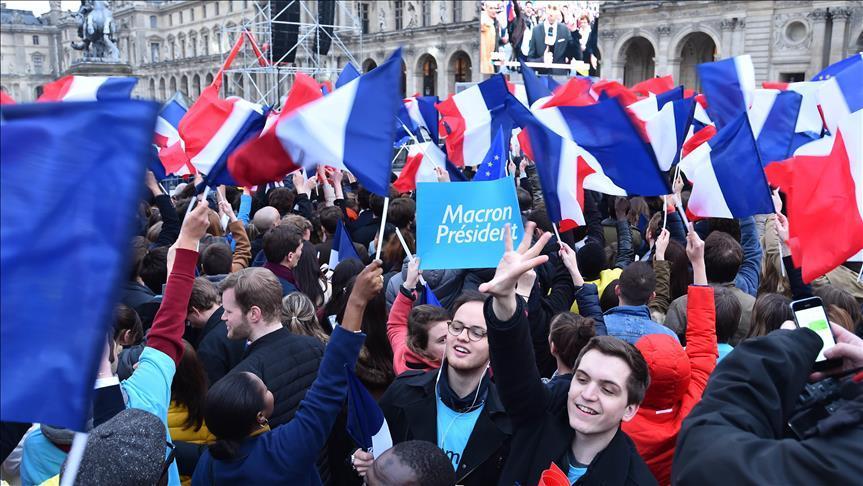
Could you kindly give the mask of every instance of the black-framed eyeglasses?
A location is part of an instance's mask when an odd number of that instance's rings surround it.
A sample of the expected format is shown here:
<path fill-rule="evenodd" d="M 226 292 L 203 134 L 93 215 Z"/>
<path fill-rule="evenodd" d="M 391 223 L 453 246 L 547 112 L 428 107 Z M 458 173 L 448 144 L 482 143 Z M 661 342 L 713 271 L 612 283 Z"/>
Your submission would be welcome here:
<path fill-rule="evenodd" d="M 457 337 L 466 329 L 468 332 L 468 337 L 470 341 L 476 342 L 481 340 L 487 336 L 487 330 L 479 326 L 466 326 L 465 324 L 458 321 L 450 321 L 448 324 L 448 330 L 451 335 Z"/>
<path fill-rule="evenodd" d="M 170 450 L 165 460 L 160 477 L 159 484 L 167 484 L 167 477 L 170 466 L 174 461 L 176 453 L 176 449 L 175 445 L 171 442 L 166 442 L 166 447 Z"/>

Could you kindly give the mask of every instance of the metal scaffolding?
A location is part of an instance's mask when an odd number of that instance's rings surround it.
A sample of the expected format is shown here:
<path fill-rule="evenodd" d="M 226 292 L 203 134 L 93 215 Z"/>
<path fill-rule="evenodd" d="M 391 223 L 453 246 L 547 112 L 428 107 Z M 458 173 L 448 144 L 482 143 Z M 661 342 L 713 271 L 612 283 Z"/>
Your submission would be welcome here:
<path fill-rule="evenodd" d="M 322 24 L 318 16 L 318 0 L 293 0 L 286 2 L 281 10 L 271 12 L 271 1 L 255 0 L 254 5 L 254 16 L 239 25 L 222 25 L 222 31 L 229 41 L 229 48 L 244 31 L 249 31 L 262 51 L 262 62 L 246 42 L 230 68 L 225 71 L 225 80 L 223 84 L 227 94 L 245 94 L 246 100 L 277 107 L 292 84 L 294 75 L 298 73 L 304 73 L 321 81 L 330 80 L 334 82 L 341 70 L 337 64 L 336 58 L 351 62 L 359 69 L 359 64 L 343 38 L 351 37 L 351 44 L 358 46 L 361 54 L 363 48 L 361 22 L 351 7 L 354 3 L 347 0 L 322 0 L 335 3 L 335 12 L 333 24 Z M 273 59 L 272 42 L 274 24 L 290 25 L 298 27 L 298 37 L 296 43 L 280 56 Z M 283 17 L 284 12 L 299 4 L 300 17 L 298 22 L 272 19 Z M 319 42 L 327 37 L 332 41 L 328 55 L 321 55 Z M 295 62 L 286 62 L 290 54 L 295 54 Z M 228 52 L 222 52 L 222 62 L 228 57 Z"/>

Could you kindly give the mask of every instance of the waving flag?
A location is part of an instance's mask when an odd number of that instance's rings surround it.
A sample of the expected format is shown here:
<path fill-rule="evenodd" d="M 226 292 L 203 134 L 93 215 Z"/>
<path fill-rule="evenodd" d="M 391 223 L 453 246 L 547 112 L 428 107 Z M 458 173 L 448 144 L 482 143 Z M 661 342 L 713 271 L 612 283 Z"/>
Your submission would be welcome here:
<path fill-rule="evenodd" d="M 477 166 L 475 175 L 472 181 L 483 181 L 500 179 L 506 176 L 506 166 L 508 159 L 508 152 L 503 131 L 499 129 L 490 149 L 481 163 Z"/>
<path fill-rule="evenodd" d="M 433 142 L 423 142 L 421 143 L 408 146 L 408 153 L 406 162 L 397 180 L 393 183 L 393 187 L 400 192 L 404 193 L 414 190 L 417 182 L 433 182 L 437 181 L 437 175 L 435 171 L 435 167 L 446 168 L 446 156 Z"/>
<path fill-rule="evenodd" d="M 348 385 L 347 395 L 348 405 L 347 431 L 356 444 L 368 451 L 376 458 L 394 445 L 387 422 L 382 411 L 375 400 L 369 393 L 347 364 L 345 368 Z"/>
<path fill-rule="evenodd" d="M 420 298 L 420 304 L 432 305 L 438 307 L 444 307 L 437 298 L 431 288 L 427 282 L 423 282 L 424 289 Z"/>
<path fill-rule="evenodd" d="M 818 98 L 827 128 L 834 133 L 842 120 L 849 115 L 863 108 L 863 62 L 859 58 L 851 63 L 828 80 L 824 81 L 818 92 Z"/>
<path fill-rule="evenodd" d="M 450 160 L 459 167 L 467 165 L 472 166 L 479 164 L 490 149 L 492 141 L 498 129 L 502 127 L 504 131 L 511 130 L 511 121 L 504 111 L 508 89 L 504 76 L 499 74 L 446 99 L 436 105 L 441 117 L 441 123 L 448 127 L 448 133 L 446 139 L 447 154 Z"/>
<path fill-rule="evenodd" d="M 787 197 L 787 207 L 789 223 L 789 245 L 795 265 L 801 266 L 804 281 L 809 282 L 829 271 L 851 258 L 863 248 L 863 136 L 863 110 L 858 110 L 839 124 L 830 152 L 822 156 L 797 156 L 781 162 L 768 165 L 765 170 L 771 183 L 780 187 Z"/>
<path fill-rule="evenodd" d="M 766 165 L 771 162 L 788 158 L 793 152 L 792 144 L 795 137 L 795 130 L 803 96 L 793 91 L 781 91 L 770 89 L 755 89 L 753 95 L 753 103 L 747 114 L 751 128 L 757 144 L 762 164 Z"/>
<path fill-rule="evenodd" d="M 742 218 L 758 214 L 768 214 L 774 211 L 769 187 L 765 178 L 757 146 L 752 134 L 748 117 L 742 114 L 733 122 L 720 129 L 707 143 L 703 143 L 682 159 L 679 165 L 693 185 L 688 207 L 695 215 L 701 217 Z"/>
<path fill-rule="evenodd" d="M 597 173 L 607 177 L 617 189 L 610 189 L 601 184 L 602 189 L 594 189 L 608 194 L 654 196 L 662 195 L 670 193 L 670 189 L 657 164 L 655 157 L 647 143 L 642 140 L 626 112 L 617 99 L 612 98 L 592 105 L 580 106 L 560 106 L 553 108 L 546 108 L 534 111 L 536 118 L 560 136 L 575 142 L 583 152 L 584 159 Z M 537 150 L 531 131 L 531 149 Z"/>
<path fill-rule="evenodd" d="M 659 95 L 675 89 L 673 79 L 671 75 L 668 76 L 651 78 L 636 84 L 629 90 L 639 96 L 649 96 L 650 94 Z"/>
<path fill-rule="evenodd" d="M 228 159 L 228 169 L 233 178 L 242 186 L 252 186 L 282 180 L 285 175 L 300 168 L 295 165 L 282 144 L 273 128 L 280 120 L 288 116 L 300 107 L 315 100 L 320 99 L 323 95 L 314 79 L 302 73 L 298 73 L 281 112 L 274 120 L 268 116 L 266 127 L 259 138 L 250 140 L 234 152 Z"/>
<path fill-rule="evenodd" d="M 14 99 L 3 90 L 0 90 L 0 105 L 7 104 L 14 104 L 16 103 Z"/>
<path fill-rule="evenodd" d="M 182 176 L 196 173 L 194 166 L 190 162 L 185 152 L 185 145 L 179 135 L 178 128 L 180 122 L 188 110 L 176 94 L 163 106 L 157 119 L 154 138 L 154 143 L 158 148 L 158 157 L 162 165 L 165 174 Z"/>
<path fill-rule="evenodd" d="M 413 134 L 419 142 L 428 141 L 438 142 L 438 112 L 435 106 L 439 101 L 438 96 L 414 96 L 403 100 L 396 116 L 396 137 L 398 147 L 408 142 Z"/>
<path fill-rule="evenodd" d="M 697 66 L 703 92 L 708 101 L 707 112 L 719 129 L 733 121 L 742 113 L 747 111 L 752 101 L 752 97 L 755 86 L 754 68 L 750 55 L 743 55 L 714 62 L 702 63 Z"/>
<path fill-rule="evenodd" d="M 103 102 L 3 105 L 0 138 L 0 203 L 3 207 L 0 240 L 0 379 L 0 421 L 42 422 L 83 432 L 90 407 L 98 364 L 126 272 L 128 243 L 131 236 L 145 168 L 153 149 L 152 140 L 158 104 L 130 99 Z M 44 229 L 54 221 L 65 221 L 64 230 L 45 238 Z M 38 175 L 39 184 L 33 184 L 34 173 Z M 70 333 L 69 322 L 74 322 L 74 331 Z M 110 187 L 109 200 L 103 189 Z"/>
<path fill-rule="evenodd" d="M 347 230 L 340 219 L 337 223 L 337 227 L 333 237 L 333 243 L 328 264 L 330 269 L 335 269 L 338 263 L 351 258 L 360 259 L 353 244 L 352 240 Z"/>
<path fill-rule="evenodd" d="M 627 109 L 633 113 L 644 122 L 644 127 L 659 166 L 661 170 L 666 171 L 678 162 L 681 147 L 691 126 L 696 105 L 694 98 L 683 98 L 684 87 L 680 86 L 676 88 L 657 95 L 652 95 L 628 106 Z"/>
<path fill-rule="evenodd" d="M 812 81 L 825 81 L 834 77 L 840 72 L 847 68 L 863 63 L 863 53 L 859 52 L 852 55 L 847 58 L 830 65 L 813 77 Z"/>
<path fill-rule="evenodd" d="M 133 77 L 97 76 L 80 76 L 68 75 L 50 83 L 44 84 L 43 93 L 36 102 L 74 101 L 97 101 L 129 99 L 138 79 Z"/>
<path fill-rule="evenodd" d="M 279 120 L 274 129 L 283 148 L 292 164 L 308 168 L 320 165 L 327 165 L 352 172 L 363 186 L 375 194 L 387 195 L 391 172 L 392 145 L 395 135 L 394 118 L 399 106 L 398 98 L 401 60 L 401 51 L 397 50 L 388 60 L 370 72 L 346 84 L 329 95 L 308 104 Z"/>
<path fill-rule="evenodd" d="M 525 88 L 529 106 L 533 107 L 534 103 L 543 98 L 550 97 L 553 91 L 549 88 L 548 84 L 539 78 L 533 69 L 526 65 L 523 60 L 520 60 L 521 72 L 522 72 L 523 82 Z"/>
<path fill-rule="evenodd" d="M 343 69 L 338 78 L 335 84 L 335 88 L 337 89 L 351 81 L 361 76 L 357 69 L 352 63 L 348 62 Z"/>

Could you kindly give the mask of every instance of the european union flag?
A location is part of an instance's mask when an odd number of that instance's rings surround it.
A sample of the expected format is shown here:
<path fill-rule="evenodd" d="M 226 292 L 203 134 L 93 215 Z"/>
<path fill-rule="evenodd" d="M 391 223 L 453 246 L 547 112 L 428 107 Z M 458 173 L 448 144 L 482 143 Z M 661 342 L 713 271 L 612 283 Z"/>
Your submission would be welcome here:
<path fill-rule="evenodd" d="M 152 158 L 152 140 L 159 105 L 155 103 L 133 100 L 45 103 L 4 106 L 0 112 L 0 201 L 3 209 L 0 218 L 0 370 L 0 420 L 44 423 L 84 431 L 99 360 L 128 263 L 127 255 L 145 169 Z M 64 221 L 63 230 L 46 234 L 44 229 Z M 104 188 L 110 187 L 110 197 L 106 200 Z"/>
<path fill-rule="evenodd" d="M 428 283 L 423 282 L 424 288 L 420 301 L 420 304 L 424 304 L 431 305 L 439 307 L 443 307 L 437 298 L 428 284 Z"/>
<path fill-rule="evenodd" d="M 499 128 L 489 150 L 481 164 L 476 167 L 476 174 L 472 181 L 486 181 L 499 179 L 506 176 L 507 150 L 506 142 L 502 128 Z"/>

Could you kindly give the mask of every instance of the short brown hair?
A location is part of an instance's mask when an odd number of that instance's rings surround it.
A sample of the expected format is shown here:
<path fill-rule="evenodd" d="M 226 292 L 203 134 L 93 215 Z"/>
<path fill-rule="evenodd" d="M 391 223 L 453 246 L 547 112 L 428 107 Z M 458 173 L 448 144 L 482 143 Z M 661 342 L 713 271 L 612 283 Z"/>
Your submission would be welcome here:
<path fill-rule="evenodd" d="M 415 352 L 425 349 L 428 345 L 428 331 L 430 324 L 450 320 L 450 316 L 444 308 L 431 305 L 418 305 L 412 309 L 408 317 L 408 347 Z"/>
<path fill-rule="evenodd" d="M 303 241 L 302 234 L 297 232 L 296 228 L 292 226 L 280 225 L 271 229 L 264 235 L 263 242 L 263 248 L 264 254 L 268 262 L 273 263 L 280 263 L 291 253 L 297 251 Z"/>
<path fill-rule="evenodd" d="M 714 283 L 725 283 L 734 281 L 741 265 L 743 261 L 743 251 L 741 246 L 730 234 L 720 231 L 712 231 L 704 241 L 704 256 L 706 275 L 708 281 Z"/>
<path fill-rule="evenodd" d="M 716 331 L 717 343 L 728 343 L 733 337 L 738 329 L 742 312 L 742 308 L 740 302 L 730 289 L 723 287 L 713 287 L 714 292 Z"/>
<path fill-rule="evenodd" d="M 282 287 L 278 279 L 270 270 L 260 267 L 251 267 L 229 275 L 221 282 L 220 289 L 222 293 L 229 289 L 234 289 L 236 302 L 245 315 L 254 305 L 261 310 L 263 318 L 268 321 L 280 321 L 281 311 Z"/>
<path fill-rule="evenodd" d="M 288 214 L 283 217 L 280 225 L 293 229 L 301 235 L 304 235 L 306 231 L 312 232 L 313 226 L 311 222 L 303 216 L 295 214 Z"/>
<path fill-rule="evenodd" d="M 220 302 L 220 297 L 216 285 L 205 277 L 197 277 L 194 282 L 188 305 L 188 311 L 195 309 L 201 311 L 209 309 Z"/>
<path fill-rule="evenodd" d="M 576 370 L 584 355 L 591 350 L 595 350 L 605 355 L 619 358 L 626 362 L 630 370 L 630 374 L 626 382 L 628 405 L 640 404 L 650 383 L 650 378 L 647 363 L 640 351 L 633 345 L 612 336 L 596 336 L 591 339 L 582 349 L 577 358 L 574 366 Z"/>
<path fill-rule="evenodd" d="M 621 274 L 617 285 L 620 290 L 620 296 L 627 305 L 637 306 L 647 304 L 656 288 L 656 280 L 655 273 L 651 265 L 646 262 L 636 262 L 630 264 L 624 268 Z"/>
<path fill-rule="evenodd" d="M 572 366 L 576 361 L 582 348 L 595 336 L 595 323 L 592 318 L 586 317 L 567 311 L 558 314 L 552 318 L 550 326 L 549 339 L 555 346 L 557 356 L 568 366 Z"/>

